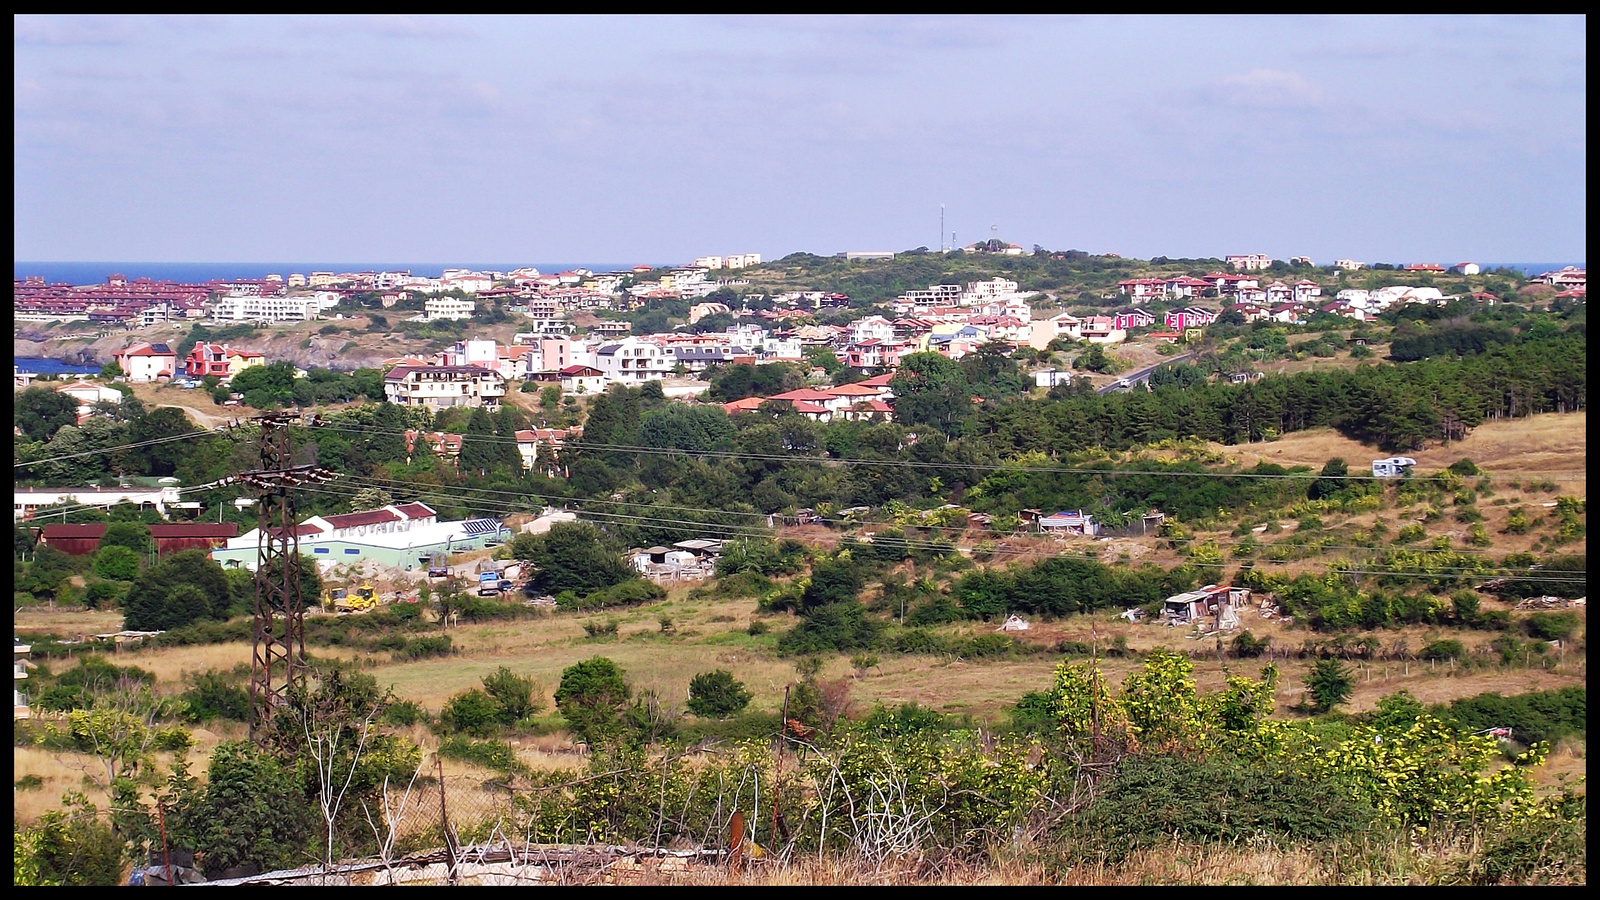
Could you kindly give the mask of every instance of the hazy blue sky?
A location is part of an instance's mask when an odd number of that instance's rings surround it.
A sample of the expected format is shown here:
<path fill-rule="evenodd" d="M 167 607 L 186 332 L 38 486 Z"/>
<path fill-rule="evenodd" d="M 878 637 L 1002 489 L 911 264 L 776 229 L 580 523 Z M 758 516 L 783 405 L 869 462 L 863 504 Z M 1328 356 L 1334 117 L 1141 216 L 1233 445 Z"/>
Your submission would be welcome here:
<path fill-rule="evenodd" d="M 706 254 L 937 248 L 940 204 L 959 244 L 996 236 L 1014 243 L 1143 257 L 1261 253 L 1398 262 L 1584 260 L 1586 247 L 1586 18 L 1448 16 L 1414 18 L 654 17 L 14 17 L 15 259 L 192 261 L 317 260 L 596 260 L 680 262 Z"/>

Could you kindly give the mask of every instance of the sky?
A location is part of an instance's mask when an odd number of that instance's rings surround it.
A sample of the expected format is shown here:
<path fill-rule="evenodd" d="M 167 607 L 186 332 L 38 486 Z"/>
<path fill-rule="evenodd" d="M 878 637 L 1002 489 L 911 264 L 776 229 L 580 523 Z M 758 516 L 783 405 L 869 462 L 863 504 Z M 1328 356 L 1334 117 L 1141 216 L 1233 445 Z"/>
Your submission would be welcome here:
<path fill-rule="evenodd" d="M 1586 17 L 1267 17 L 809 17 L 43 16 L 14 16 L 14 259 L 81 261 L 455 260 L 466 261 L 611 260 L 671 264 L 706 255 L 912 249 L 987 240 L 1137 257 L 1206 257 L 1245 253 L 1394 262 L 1584 260 L 1586 243 Z"/>

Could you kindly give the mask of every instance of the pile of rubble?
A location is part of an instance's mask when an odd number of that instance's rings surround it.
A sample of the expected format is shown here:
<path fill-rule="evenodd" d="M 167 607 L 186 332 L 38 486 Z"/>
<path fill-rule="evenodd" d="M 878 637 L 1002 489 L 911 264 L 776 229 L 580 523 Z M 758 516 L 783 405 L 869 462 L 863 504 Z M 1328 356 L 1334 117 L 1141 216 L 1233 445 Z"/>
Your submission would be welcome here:
<path fill-rule="evenodd" d="M 1519 611 L 1561 609 L 1586 606 L 1586 597 L 1571 599 L 1557 597 L 1548 595 L 1528 598 L 1519 602 L 1514 608 Z"/>

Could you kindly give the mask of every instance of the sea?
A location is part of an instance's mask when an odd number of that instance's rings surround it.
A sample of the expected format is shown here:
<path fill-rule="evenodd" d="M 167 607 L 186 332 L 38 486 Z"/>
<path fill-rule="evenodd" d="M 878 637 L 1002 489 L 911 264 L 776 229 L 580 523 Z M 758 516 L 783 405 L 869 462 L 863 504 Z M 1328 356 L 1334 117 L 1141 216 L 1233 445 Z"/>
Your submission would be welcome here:
<path fill-rule="evenodd" d="M 26 357 L 13 359 L 17 372 L 39 375 L 94 374 L 101 372 L 101 366 L 74 365 L 53 359 Z"/>
<path fill-rule="evenodd" d="M 551 274 L 583 267 L 594 272 L 608 272 L 631 268 L 640 263 L 503 263 L 388 263 L 266 262 L 246 263 L 93 261 L 85 262 L 14 261 L 14 276 L 16 280 L 37 276 L 52 284 L 63 283 L 81 286 L 105 283 L 110 274 L 120 274 L 130 279 L 142 277 L 186 283 L 202 283 L 215 279 L 259 279 L 271 274 L 286 276 L 292 273 L 332 272 L 405 271 L 424 277 L 439 277 L 445 268 L 463 268 L 504 272 L 531 265 L 542 273 Z"/>

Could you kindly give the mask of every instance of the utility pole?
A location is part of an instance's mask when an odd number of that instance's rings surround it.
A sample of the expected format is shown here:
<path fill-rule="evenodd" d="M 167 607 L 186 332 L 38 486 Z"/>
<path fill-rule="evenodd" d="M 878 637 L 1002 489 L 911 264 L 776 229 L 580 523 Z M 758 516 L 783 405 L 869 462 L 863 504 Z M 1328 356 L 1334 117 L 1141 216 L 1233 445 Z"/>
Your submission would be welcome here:
<path fill-rule="evenodd" d="M 300 586 L 300 560 L 293 490 L 301 485 L 328 482 L 340 474 L 312 464 L 294 465 L 290 429 L 301 418 L 295 413 L 271 413 L 255 418 L 260 427 L 258 469 L 241 473 L 236 477 L 256 493 L 258 513 L 258 551 L 255 585 L 250 731 L 253 742 L 266 743 L 274 710 L 286 703 L 291 688 L 305 681 L 304 600 Z"/>

